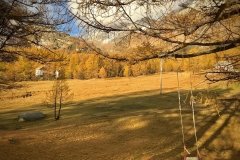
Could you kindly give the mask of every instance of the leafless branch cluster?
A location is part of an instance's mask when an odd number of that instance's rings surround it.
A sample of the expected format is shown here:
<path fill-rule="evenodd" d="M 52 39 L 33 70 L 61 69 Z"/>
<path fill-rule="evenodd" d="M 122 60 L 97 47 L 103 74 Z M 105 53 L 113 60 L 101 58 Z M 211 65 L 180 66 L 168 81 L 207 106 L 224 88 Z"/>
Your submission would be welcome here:
<path fill-rule="evenodd" d="M 33 45 L 47 49 L 47 48 L 43 46 L 39 43 L 42 33 L 50 32 L 54 32 L 57 26 L 71 21 L 71 17 L 66 18 L 66 16 L 60 16 L 61 12 L 60 11 L 61 6 L 54 6 L 49 4 L 42 5 L 44 4 L 36 4 L 31 0 L 2 0 L 0 3 L 0 61 L 8 61 L 7 62 L 15 60 L 19 55 L 24 56 L 32 60 L 35 60 L 43 62 L 49 60 L 45 57 L 41 57 L 40 55 L 33 55 L 27 54 L 19 49 L 17 50 L 15 49 L 22 46 L 27 47 Z M 54 14 L 55 11 L 58 14 Z M 16 48 L 13 50 L 10 48 Z"/>
<path fill-rule="evenodd" d="M 96 53 L 108 58 L 114 59 L 120 61 L 133 61 L 133 63 L 156 58 L 166 58 L 170 57 L 177 58 L 191 58 L 225 51 L 239 46 L 240 40 L 240 25 L 239 20 L 240 6 L 240 2 L 236 0 L 184 0 L 180 1 L 168 0 L 164 1 L 160 0 L 153 0 L 149 1 L 141 0 L 87 0 L 85 1 L 73 0 L 68 2 L 68 6 L 69 13 L 78 19 L 79 25 L 92 33 L 101 31 L 101 34 L 97 34 L 97 38 L 101 39 L 101 35 L 104 33 L 110 35 L 107 40 L 112 41 L 119 37 L 129 35 L 133 37 L 137 35 L 149 37 L 158 42 L 157 44 L 158 50 L 155 50 L 152 54 L 130 59 L 127 57 L 112 55 L 103 50 L 97 46 L 92 44 L 90 46 Z M 221 78 L 216 80 L 226 80 L 230 79 L 239 80 L 239 72 L 237 70 L 226 73 L 221 73 Z M 185 52 L 185 47 L 193 47 L 198 48 L 197 52 L 190 54 Z M 239 58 L 235 61 L 239 62 Z M 214 81 L 216 79 L 210 79 Z"/>
<path fill-rule="evenodd" d="M 170 46 L 154 54 L 153 57 L 146 57 L 146 59 L 169 56 L 179 58 L 188 58 L 212 53 L 236 47 L 240 43 L 239 30 L 239 15 L 240 7 L 239 1 L 234 0 L 222 1 L 215 0 L 205 1 L 200 0 L 194 1 L 189 0 L 181 1 L 174 1 L 170 0 L 164 1 L 126 0 L 124 1 L 116 0 L 90 0 L 82 1 L 74 0 L 69 2 L 68 11 L 79 20 L 80 26 L 89 28 L 89 31 L 98 31 L 100 30 L 109 34 L 114 33 L 123 34 L 139 34 L 157 39 L 159 42 L 166 43 Z M 193 55 L 182 54 L 176 52 L 181 50 L 187 46 L 205 46 L 204 52 L 202 51 Z"/>
<path fill-rule="evenodd" d="M 177 1 L 173 0 L 83 0 L 11 0 L 10 2 L 2 1 L 0 7 L 3 8 L 0 12 L 1 28 L 0 32 L 1 40 L 0 47 L 1 59 L 7 60 L 9 55 L 6 51 L 6 46 L 11 46 L 23 44 L 38 44 L 36 40 L 42 30 L 43 26 L 54 27 L 61 25 L 67 28 L 73 23 L 77 24 L 79 29 L 88 36 L 92 36 L 96 40 L 111 43 L 120 37 L 148 37 L 154 40 L 158 49 L 151 54 L 139 57 L 131 58 L 120 55 L 112 55 L 97 45 L 89 44 L 94 51 L 98 54 L 108 58 L 120 61 L 133 61 L 133 63 L 150 59 L 171 57 L 178 58 L 189 58 L 225 51 L 239 46 L 240 40 L 240 16 L 240 2 L 237 0 L 181 0 Z M 197 52 L 190 54 L 185 52 L 185 47 L 194 47 L 199 48 Z M 142 38 L 137 38 L 140 42 Z"/>

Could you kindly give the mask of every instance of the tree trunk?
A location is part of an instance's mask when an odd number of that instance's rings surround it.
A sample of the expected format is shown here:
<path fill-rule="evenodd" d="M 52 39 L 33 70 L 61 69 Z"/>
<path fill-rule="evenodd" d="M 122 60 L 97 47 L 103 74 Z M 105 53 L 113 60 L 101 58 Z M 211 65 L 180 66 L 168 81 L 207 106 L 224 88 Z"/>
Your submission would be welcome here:
<path fill-rule="evenodd" d="M 59 106 L 58 115 L 56 120 L 59 120 L 60 118 L 61 111 L 62 103 L 62 92 L 64 91 L 60 90 L 60 95 L 59 102 Z"/>
<path fill-rule="evenodd" d="M 57 94 L 58 90 L 56 85 L 54 100 L 54 117 L 56 121 L 57 119 L 57 96 L 58 92 Z"/>

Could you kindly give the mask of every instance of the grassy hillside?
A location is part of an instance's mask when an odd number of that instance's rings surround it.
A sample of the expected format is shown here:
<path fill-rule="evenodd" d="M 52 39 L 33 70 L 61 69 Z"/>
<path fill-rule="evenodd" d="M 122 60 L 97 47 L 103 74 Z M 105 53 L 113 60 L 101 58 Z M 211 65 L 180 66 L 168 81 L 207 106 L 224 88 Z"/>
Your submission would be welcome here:
<path fill-rule="evenodd" d="M 160 96 L 159 85 L 160 87 L 159 75 L 137 77 L 133 78 L 97 79 L 85 80 L 69 80 L 68 82 L 74 94 L 74 98 L 69 102 L 63 106 L 62 117 L 58 122 L 53 120 L 53 110 L 43 105 L 45 97 L 45 93 L 50 90 L 53 81 L 24 82 L 20 83 L 23 87 L 6 92 L 1 91 L 0 112 L 0 152 L 1 158 L 12 160 L 18 158 L 19 160 L 34 159 L 38 160 L 47 159 L 90 159 L 94 160 L 111 159 L 116 160 L 143 159 L 174 160 L 179 159 L 182 152 L 181 129 L 178 107 L 176 73 L 167 73 L 163 75 L 163 88 L 164 94 Z M 195 103 L 196 114 L 197 134 L 199 139 L 200 151 L 204 159 L 208 160 L 219 159 L 237 160 L 240 155 L 240 146 L 239 141 L 240 123 L 239 119 L 240 113 L 238 108 L 239 104 L 229 101 L 218 102 L 218 109 L 221 117 L 219 117 L 215 107 L 211 102 Z M 186 138 L 186 143 L 189 150 L 195 153 L 191 110 L 188 102 L 184 103 L 190 87 L 188 73 L 180 73 L 180 80 L 182 97 L 184 129 Z M 236 84 L 228 86 L 221 84 L 221 87 L 211 85 L 209 91 L 219 98 L 226 96 L 239 95 L 239 85 Z M 29 110 L 36 110 L 44 112 L 48 117 L 44 120 L 33 122 L 17 122 L 17 114 Z M 206 94 L 206 90 L 209 86 L 203 82 L 201 77 L 195 75 L 194 80 L 195 95 Z M 27 92 L 32 92 L 32 96 L 25 98 L 17 97 Z"/>

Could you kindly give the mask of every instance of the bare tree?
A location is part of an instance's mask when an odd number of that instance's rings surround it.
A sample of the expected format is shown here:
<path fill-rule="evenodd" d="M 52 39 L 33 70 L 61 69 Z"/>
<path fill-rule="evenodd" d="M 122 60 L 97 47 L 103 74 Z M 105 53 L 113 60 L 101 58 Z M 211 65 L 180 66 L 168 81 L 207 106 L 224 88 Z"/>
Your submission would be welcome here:
<path fill-rule="evenodd" d="M 228 50 L 239 46 L 240 40 L 240 19 L 239 15 L 240 11 L 240 2 L 237 0 L 186 0 L 179 1 L 171 0 L 161 1 L 163 0 L 153 0 L 149 1 L 141 0 L 90 0 L 82 1 L 74 0 L 69 2 L 68 11 L 79 21 L 79 26 L 84 27 L 90 33 L 97 33 L 97 38 L 106 37 L 104 34 L 110 35 L 110 40 L 115 40 L 119 37 L 124 37 L 126 41 L 128 37 L 132 37 L 136 36 L 149 37 L 158 43 L 157 49 L 152 52 L 152 54 L 147 54 L 144 56 L 137 56 L 134 58 L 112 55 L 98 47 L 97 47 L 92 44 L 88 45 L 97 53 L 105 57 L 121 61 L 127 61 L 131 60 L 134 63 L 155 58 L 164 58 L 168 57 L 181 58 L 189 58 L 206 55 Z M 224 79 L 235 79 L 239 80 L 240 74 L 236 72 L 226 73 Z M 191 54 L 185 52 L 185 47 L 193 47 L 198 48 L 196 52 Z M 239 65 L 239 54 L 234 59 L 233 63 Z"/>
<path fill-rule="evenodd" d="M 138 0 L 126 0 L 122 1 L 118 0 L 88 0 L 82 1 L 74 0 L 69 2 L 68 11 L 79 20 L 79 25 L 91 31 L 102 31 L 109 34 L 116 32 L 128 35 L 139 34 L 144 36 L 148 36 L 167 44 L 168 47 L 161 48 L 150 56 L 139 59 L 140 60 L 163 57 L 189 58 L 214 53 L 232 48 L 238 46 L 240 41 L 239 32 L 239 21 L 240 2 L 236 0 L 212 0 L 208 1 L 202 0 L 188 0 L 178 1 L 170 0 L 162 1 L 156 0 L 152 1 Z M 200 51 L 191 55 L 179 52 L 187 46 L 197 46 L 202 47 Z"/>
<path fill-rule="evenodd" d="M 120 61 L 130 61 L 134 63 L 141 61 L 157 58 L 165 58 L 169 57 L 178 58 L 189 58 L 206 55 L 228 50 L 239 46 L 240 40 L 240 23 L 239 19 L 240 3 L 238 0 L 181 0 L 179 1 L 171 0 L 98 0 L 35 0 L 31 7 L 36 6 L 40 12 L 44 6 L 52 9 L 47 9 L 47 15 L 51 15 L 53 19 L 52 24 L 57 24 L 63 20 L 70 23 L 74 22 L 79 25 L 79 29 L 92 36 L 96 39 L 111 42 L 119 41 L 119 37 L 124 38 L 124 41 L 133 39 L 130 37 L 148 37 L 157 42 L 157 49 L 151 53 L 144 56 L 128 57 L 120 55 L 113 55 L 102 49 L 99 45 L 97 46 L 92 43 L 88 46 L 98 54 L 102 56 Z M 194 47 L 198 48 L 196 52 L 190 54 L 185 52 L 185 47 Z M 11 0 L 15 2 L 26 2 L 23 0 Z M 55 14 L 50 14 L 52 10 L 56 10 Z M 42 19 L 49 18 L 49 16 L 46 16 Z"/>
<path fill-rule="evenodd" d="M 66 101 L 70 100 L 73 96 L 73 94 L 70 89 L 67 83 L 64 79 L 56 79 L 54 82 L 53 87 L 52 85 L 52 90 L 46 94 L 46 99 L 45 103 L 50 106 L 53 107 L 54 111 L 54 118 L 55 120 L 59 120 L 61 116 L 61 111 L 62 107 Z"/>
<path fill-rule="evenodd" d="M 9 62 L 17 59 L 18 56 L 23 56 L 28 58 L 28 59 L 37 61 L 44 62 L 54 61 L 54 59 L 48 56 L 54 53 L 49 49 L 49 55 L 38 55 L 21 50 L 20 46 L 21 47 L 29 47 L 33 45 L 44 48 L 48 51 L 48 49 L 39 43 L 42 33 L 50 32 L 54 32 L 58 26 L 70 21 L 71 21 L 71 17 L 67 18 L 63 16 L 60 18 L 59 14 L 61 14 L 60 10 L 60 6 L 55 6 L 48 4 L 34 4 L 34 0 L 2 0 L 0 3 L 0 62 Z"/>

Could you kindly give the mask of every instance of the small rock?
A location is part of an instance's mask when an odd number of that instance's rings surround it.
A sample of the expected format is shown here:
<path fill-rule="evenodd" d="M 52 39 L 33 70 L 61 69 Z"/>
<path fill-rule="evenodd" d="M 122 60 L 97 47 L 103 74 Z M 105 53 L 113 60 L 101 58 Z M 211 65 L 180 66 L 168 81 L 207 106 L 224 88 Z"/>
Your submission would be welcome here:
<path fill-rule="evenodd" d="M 30 112 L 26 112 L 22 113 L 18 116 L 18 120 L 19 122 L 28 121 L 34 121 L 39 120 L 44 118 L 45 116 L 42 112 L 36 111 L 32 111 Z"/>

